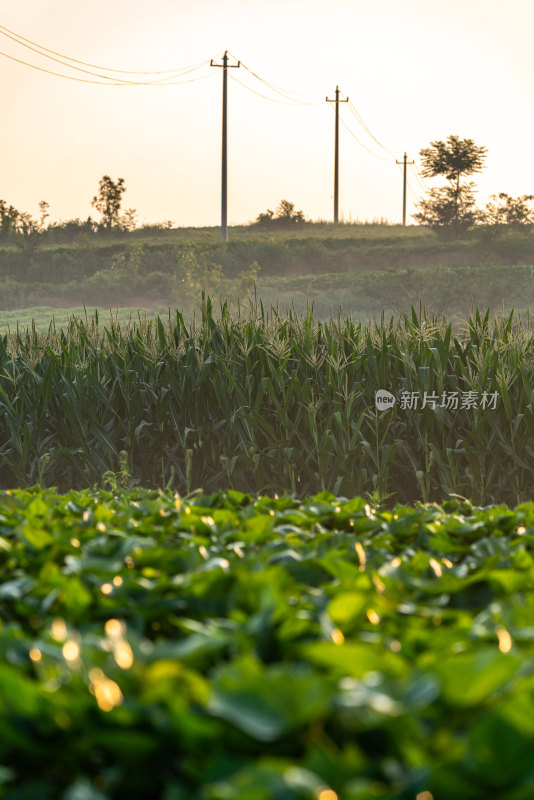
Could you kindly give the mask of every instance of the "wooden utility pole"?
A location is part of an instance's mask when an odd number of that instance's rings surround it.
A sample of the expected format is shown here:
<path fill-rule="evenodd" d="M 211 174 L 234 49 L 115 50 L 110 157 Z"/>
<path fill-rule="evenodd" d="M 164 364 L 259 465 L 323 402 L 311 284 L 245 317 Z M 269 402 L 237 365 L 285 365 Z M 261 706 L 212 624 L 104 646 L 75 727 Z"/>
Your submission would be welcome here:
<path fill-rule="evenodd" d="M 406 153 L 405 151 L 402 162 L 397 160 L 396 163 L 399 164 L 403 164 L 403 208 L 402 225 L 406 227 L 406 199 L 407 177 L 407 164 L 414 164 L 414 161 L 408 162 Z"/>
<path fill-rule="evenodd" d="M 220 67 L 223 69 L 223 86 L 222 109 L 222 182 L 221 205 L 221 237 L 223 242 L 228 242 L 227 217 L 227 68 L 240 68 L 240 61 L 235 65 L 228 64 L 228 52 L 225 51 L 222 64 L 216 64 L 212 59 L 209 66 Z"/>
<path fill-rule="evenodd" d="M 339 204 L 338 200 L 339 192 L 339 102 L 349 102 L 348 96 L 345 100 L 340 100 L 339 97 L 340 91 L 338 86 L 336 86 L 335 95 L 335 99 L 330 99 L 326 96 L 326 102 L 335 102 L 335 154 L 334 177 L 334 223 L 338 223 L 338 216 Z"/>

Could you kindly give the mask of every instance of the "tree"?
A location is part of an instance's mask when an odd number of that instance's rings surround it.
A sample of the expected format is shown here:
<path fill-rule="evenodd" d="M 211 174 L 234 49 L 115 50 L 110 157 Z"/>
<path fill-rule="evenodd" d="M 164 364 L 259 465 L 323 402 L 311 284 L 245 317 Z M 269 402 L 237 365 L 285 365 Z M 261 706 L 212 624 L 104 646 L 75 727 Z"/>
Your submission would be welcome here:
<path fill-rule="evenodd" d="M 6 238 L 11 234 L 16 232 L 16 228 L 20 213 L 11 205 L 8 206 L 4 200 L 0 200 L 0 237 L 4 239 Z"/>
<path fill-rule="evenodd" d="M 270 209 L 258 216 L 256 220 L 256 224 L 264 226 L 273 224 L 292 225 L 305 223 L 303 212 L 295 210 L 295 204 L 285 200 L 281 200 L 276 210 L 276 214 Z"/>
<path fill-rule="evenodd" d="M 38 203 L 40 213 L 40 217 L 38 225 L 39 227 L 39 232 L 43 232 L 46 219 L 49 217 L 49 203 L 43 200 Z"/>
<path fill-rule="evenodd" d="M 33 249 L 36 245 L 38 236 L 40 232 L 39 227 L 39 222 L 33 218 L 31 214 L 26 212 L 20 212 L 17 221 L 17 231 L 20 235 L 18 242 L 18 246 L 22 249 Z"/>
<path fill-rule="evenodd" d="M 302 211 L 295 211 L 295 204 L 282 199 L 277 209 L 276 219 L 277 219 L 283 222 L 299 223 L 304 222 L 304 216 Z"/>
<path fill-rule="evenodd" d="M 136 217 L 137 213 L 135 209 L 130 208 L 125 210 L 123 215 L 118 220 L 121 229 L 125 231 L 130 232 L 136 229 L 137 225 L 136 221 Z"/>
<path fill-rule="evenodd" d="M 263 226 L 269 225 L 273 222 L 274 218 L 274 213 L 272 209 L 267 209 L 267 211 L 259 214 L 256 220 L 256 224 Z"/>
<path fill-rule="evenodd" d="M 171 290 L 177 301 L 181 304 L 189 305 L 200 301 L 203 293 L 221 298 L 233 298 L 233 302 L 245 299 L 251 295 L 259 272 L 261 268 L 257 262 L 253 262 L 247 269 L 240 271 L 236 277 L 226 279 L 221 265 L 211 260 L 209 253 L 200 243 L 194 243 L 184 248 L 180 248 L 177 253 L 177 264 L 171 284 Z"/>
<path fill-rule="evenodd" d="M 502 192 L 497 195 L 491 195 L 490 200 L 485 209 L 485 222 L 491 225 L 507 225 L 519 228 L 534 223 L 534 209 L 528 204 L 534 201 L 534 195 L 525 195 L 515 198 L 512 197 L 506 193 Z"/>
<path fill-rule="evenodd" d="M 99 183 L 99 191 L 98 195 L 94 197 L 91 204 L 101 213 L 102 217 L 101 225 L 104 229 L 108 230 L 119 225 L 120 208 L 122 200 L 122 196 L 126 190 L 124 183 L 124 178 L 119 178 L 115 183 L 108 175 L 104 175 Z"/>
<path fill-rule="evenodd" d="M 419 223 L 435 226 L 452 225 L 456 230 L 467 227 L 477 220 L 478 213 L 474 205 L 474 183 L 462 184 L 461 178 L 482 171 L 487 151 L 485 147 L 476 145 L 473 139 L 463 139 L 451 134 L 446 141 L 432 141 L 430 147 L 421 149 L 422 175 L 428 178 L 443 176 L 449 181 L 449 186 L 430 190 L 429 197 L 416 205 L 421 210 L 413 216 Z"/>
<path fill-rule="evenodd" d="M 24 212 L 20 212 L 11 205 L 8 206 L 4 200 L 0 200 L 0 238 L 4 239 L 12 237 L 16 245 L 24 249 L 32 249 L 37 246 L 41 234 L 43 233 L 45 221 L 48 216 L 49 204 L 45 201 L 39 201 L 40 219 L 35 219 L 30 213 Z"/>
<path fill-rule="evenodd" d="M 479 221 L 480 213 L 475 206 L 473 182 L 461 185 L 458 189 L 448 186 L 431 189 L 427 193 L 428 197 L 421 200 L 416 206 L 421 210 L 412 216 L 421 224 L 437 228 L 451 226 L 456 230 L 469 227 Z"/>

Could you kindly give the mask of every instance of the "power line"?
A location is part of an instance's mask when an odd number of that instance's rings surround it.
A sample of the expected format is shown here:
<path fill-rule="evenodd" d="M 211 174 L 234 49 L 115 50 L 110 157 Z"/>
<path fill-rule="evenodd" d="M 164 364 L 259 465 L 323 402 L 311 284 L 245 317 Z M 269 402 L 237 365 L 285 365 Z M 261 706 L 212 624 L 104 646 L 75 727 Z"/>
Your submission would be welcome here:
<path fill-rule="evenodd" d="M 122 74 L 143 75 L 153 75 L 174 74 L 180 72 L 182 68 L 157 71 L 132 71 L 100 66 L 73 58 L 45 47 L 27 38 L 20 35 L 4 26 L 0 25 L 0 33 L 11 38 L 16 37 L 15 41 L 21 44 L 25 42 L 38 48 L 43 51 L 42 55 L 49 53 L 69 61 L 96 69 L 99 69 L 108 72 L 117 72 Z M 188 67 L 184 67 L 183 70 L 188 71 L 208 62 L 205 61 Z"/>
<path fill-rule="evenodd" d="M 272 91 L 289 100 L 296 104 L 303 105 L 307 105 L 316 106 L 320 104 L 317 101 L 313 102 L 298 99 L 298 93 L 291 92 L 287 92 L 274 85 L 262 78 L 243 64 L 244 68 L 252 75 L 264 85 Z M 293 93 L 297 97 L 290 97 Z"/>
<path fill-rule="evenodd" d="M 80 78 L 76 76 L 65 75 L 30 63 L 1 51 L 0 50 L 0 55 L 5 57 L 13 61 L 44 73 L 55 76 L 71 80 L 90 84 L 103 85 L 127 85 L 122 82 L 120 83 L 111 83 L 104 81 L 98 81 Z"/>
<path fill-rule="evenodd" d="M 164 82 L 162 81 L 153 82 L 131 81 L 100 81 L 82 78 L 63 74 L 30 63 L 4 52 L 0 50 L 0 56 L 3 56 L 13 61 L 44 73 L 66 79 L 95 85 L 116 86 L 136 85 L 161 86 L 176 85 L 202 80 L 212 76 L 208 75 L 177 81 L 172 80 Z"/>
<path fill-rule="evenodd" d="M 291 95 L 298 97 L 303 97 L 304 93 L 293 92 L 282 88 L 264 79 L 241 61 L 241 65 L 254 77 L 267 87 L 278 94 L 283 97 L 292 104 L 307 105 L 319 105 L 319 102 L 311 102 L 300 99 L 296 100 Z M 348 102 L 348 106 L 356 119 L 365 131 L 382 150 L 390 156 L 395 158 L 397 153 L 386 147 L 372 132 L 366 124 L 352 102 L 345 98 Z M 342 123 L 359 145 L 375 157 L 385 161 L 389 160 L 375 153 L 363 144 L 348 126 L 343 119 Z M 247 89 L 272 102 L 280 102 L 266 96 L 243 84 Z M 307 96 L 316 96 L 308 94 Z"/>
<path fill-rule="evenodd" d="M 297 107 L 303 104 L 298 102 L 292 101 L 285 101 L 272 98 L 269 97 L 247 85 L 238 79 L 234 75 L 230 75 L 230 78 L 235 82 L 252 93 L 268 101 L 283 105 Z M 242 63 L 241 66 L 245 66 Z"/>
<path fill-rule="evenodd" d="M 182 80 L 178 79 L 208 64 L 207 60 L 183 68 L 155 71 L 134 71 L 100 66 L 71 57 L 41 45 L 0 24 L 0 34 L 27 48 L 68 68 L 75 70 L 103 80 L 91 80 L 63 74 L 35 65 L 4 52 L 0 51 L 0 55 L 19 63 L 50 75 L 95 85 L 176 85 L 206 79 L 208 75 Z M 264 79 L 241 61 L 240 63 L 248 72 L 270 90 L 284 98 L 285 102 L 271 98 L 234 78 L 232 78 L 244 88 L 260 97 L 269 101 L 287 105 L 319 105 L 319 101 L 302 100 L 303 97 L 317 97 L 311 93 L 295 92 L 278 86 Z M 78 64 L 95 69 L 129 75 L 160 75 L 165 77 L 150 81 L 127 80 L 97 73 L 74 66 Z M 351 101 L 346 98 L 351 112 L 365 131 L 382 150 L 390 155 L 395 156 L 394 152 L 385 146 L 371 131 Z M 342 123 L 359 145 L 376 158 L 381 158 L 360 141 L 343 119 Z M 418 174 L 417 180 L 424 186 Z M 234 55 L 227 51 L 231 55 L 238 60 Z"/>
<path fill-rule="evenodd" d="M 376 158 L 389 163 L 390 159 L 377 154 L 372 151 L 356 136 L 352 130 L 345 121 L 341 117 L 341 122 L 348 132 L 357 143 L 365 150 L 371 155 Z"/>
<path fill-rule="evenodd" d="M 368 134 L 379 146 L 383 150 L 391 156 L 396 158 L 396 153 L 382 144 L 382 143 L 372 132 L 365 123 L 364 121 L 352 102 L 349 102 L 348 106 L 351 111 L 359 123 Z"/>
<path fill-rule="evenodd" d="M 420 174 L 418 168 L 417 170 L 417 165 L 413 165 L 412 170 L 420 186 L 425 193 L 427 190 L 427 188 L 421 175 Z"/>
<path fill-rule="evenodd" d="M 0 34 L 5 36 L 39 55 L 43 56 L 70 69 L 100 78 L 102 78 L 108 81 L 117 83 L 132 84 L 131 80 L 113 77 L 107 75 L 94 72 L 74 65 L 53 56 L 47 55 L 36 48 L 18 41 L 18 40 L 0 30 Z M 168 78 L 161 78 L 154 81 L 143 81 L 144 84 L 157 83 L 167 79 L 176 78 L 194 71 L 199 67 L 194 67 L 179 73 L 169 75 Z M 200 65 L 206 64 L 206 61 Z"/>
<path fill-rule="evenodd" d="M 308 93 L 294 92 L 290 90 L 284 89 L 264 79 L 241 61 L 241 65 L 252 75 L 258 80 L 270 89 L 295 104 L 306 105 L 318 105 L 321 103 L 301 100 L 296 101 L 291 95 L 301 98 L 305 96 L 311 97 L 315 97 L 315 94 Z M 373 134 L 364 121 L 352 102 L 345 98 L 348 102 L 348 106 L 358 122 L 382 150 L 392 157 L 396 157 L 398 152 L 393 151 L 388 148 Z M 342 119 L 342 122 L 353 137 L 358 143 L 372 155 L 385 161 L 388 160 L 376 154 L 365 146 L 348 127 L 346 123 Z M 258 92 L 254 93 L 273 102 L 278 102 Z M 254 92 L 254 90 L 249 87 L 244 87 Z M 237 57 L 232 54 L 235 59 Z"/>
<path fill-rule="evenodd" d="M 260 97 L 269 101 L 285 105 L 319 105 L 319 103 L 304 101 L 290 96 L 291 94 L 302 97 L 305 93 L 299 93 L 284 89 L 264 79 L 245 64 L 244 62 L 240 61 L 241 66 L 254 77 L 264 85 L 284 98 L 286 102 L 272 98 L 256 90 L 242 82 L 234 76 L 230 76 L 233 80 L 244 88 Z M 348 106 L 359 123 L 373 140 L 389 155 L 395 157 L 395 153 L 384 146 L 374 135 L 367 126 L 357 111 L 352 102 L 346 97 L 342 102 L 348 101 Z M 389 161 L 389 159 L 377 154 L 371 150 L 356 136 L 352 130 L 343 119 L 340 120 L 349 133 L 361 147 L 374 157 L 384 161 Z M 236 56 L 228 51 L 231 56 L 237 59 Z M 310 93 L 306 96 L 315 96 Z"/>
<path fill-rule="evenodd" d="M 178 85 L 202 80 L 212 77 L 213 73 L 188 78 L 184 77 L 208 64 L 206 60 L 180 70 L 142 71 L 137 72 L 98 66 L 93 64 L 69 57 L 31 41 L 0 25 L 0 34 L 30 50 L 67 68 L 102 80 L 95 80 L 57 72 L 31 63 L 0 50 L 0 55 L 15 62 L 50 75 L 88 84 L 111 86 L 165 86 Z M 210 66 L 223 67 L 223 130 L 222 185 L 222 231 L 223 241 L 227 241 L 227 135 L 226 130 L 227 108 L 227 68 L 241 66 L 268 89 L 285 99 L 281 100 L 265 95 L 230 75 L 233 80 L 244 88 L 263 99 L 283 105 L 302 106 L 319 106 L 318 101 L 312 102 L 301 99 L 305 94 L 283 89 L 264 79 L 241 61 L 234 65 L 228 64 L 229 51 L 225 51 L 222 64 L 217 64 L 211 59 Z M 388 148 L 372 133 L 351 101 L 346 97 L 340 101 L 340 89 L 336 87 L 336 100 L 325 99 L 335 105 L 336 122 L 335 141 L 334 221 L 337 222 L 338 210 L 339 122 L 339 102 L 346 102 L 351 112 L 357 121 L 374 142 L 388 155 L 394 156 L 394 152 Z M 404 153 L 403 190 L 403 225 L 406 220 L 406 185 L 417 200 L 419 198 L 407 178 L 407 164 L 411 165 L 415 176 L 423 191 L 428 191 L 413 161 L 409 163 Z M 73 65 L 78 64 L 100 70 L 130 75 L 153 76 L 164 76 L 151 80 L 130 80 L 93 72 Z M 388 162 L 391 160 L 374 152 L 361 141 L 342 117 L 341 122 L 358 145 L 375 158 Z M 306 94 L 310 97 L 316 95 Z"/>
<path fill-rule="evenodd" d="M 312 102 L 301 100 L 305 93 L 295 92 L 282 88 L 270 82 L 263 78 L 241 61 L 241 66 L 255 78 L 272 91 L 284 98 L 288 102 L 277 100 L 255 90 L 233 77 L 234 80 L 248 90 L 262 98 L 270 101 L 288 105 L 319 105 L 319 102 Z M 398 153 L 386 147 L 372 132 L 366 124 L 352 102 L 345 98 L 352 113 L 364 130 L 382 150 L 390 156 L 395 158 Z M 348 126 L 346 122 L 342 119 L 342 123 L 351 135 L 363 149 L 375 157 L 385 161 L 390 161 L 388 159 L 376 154 L 365 145 L 354 133 Z M 309 92 L 308 97 L 316 97 Z M 235 54 L 230 54 L 235 58 Z"/>
<path fill-rule="evenodd" d="M 416 201 L 419 201 L 421 197 L 420 193 L 417 192 L 413 187 L 408 178 L 407 185 L 409 190 Z"/>
<path fill-rule="evenodd" d="M 414 198 L 417 202 L 420 198 L 420 193 L 416 192 L 410 182 L 409 177 L 407 180 L 407 185 L 408 189 Z M 399 171 L 401 175 L 402 173 L 402 168 L 399 163 Z"/>
<path fill-rule="evenodd" d="M 200 67 L 195 67 L 182 73 L 179 75 L 172 75 L 151 81 L 132 81 L 130 85 L 156 86 L 179 85 L 205 79 L 212 76 L 210 72 L 193 78 L 186 78 L 182 79 L 182 77 L 195 71 L 202 68 L 202 66 L 208 66 L 209 64 L 208 60 L 201 62 Z"/>
<path fill-rule="evenodd" d="M 273 91 L 291 101 L 297 103 L 304 105 L 320 105 L 320 101 L 315 93 L 309 93 L 295 92 L 278 86 L 268 81 L 260 76 L 241 61 L 241 66 L 260 82 Z M 317 99 L 313 102 L 297 99 L 303 97 L 313 97 Z M 234 54 L 230 53 L 231 56 L 237 60 L 237 58 Z M 295 97 L 291 97 L 291 95 L 295 95 Z"/>

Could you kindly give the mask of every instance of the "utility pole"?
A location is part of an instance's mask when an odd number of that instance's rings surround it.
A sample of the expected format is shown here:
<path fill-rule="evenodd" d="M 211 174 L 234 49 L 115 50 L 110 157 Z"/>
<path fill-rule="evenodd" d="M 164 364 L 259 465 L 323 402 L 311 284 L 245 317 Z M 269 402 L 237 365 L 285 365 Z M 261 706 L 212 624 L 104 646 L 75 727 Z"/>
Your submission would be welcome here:
<path fill-rule="evenodd" d="M 227 68 L 240 68 L 240 61 L 235 65 L 228 64 L 228 52 L 225 51 L 222 64 L 216 64 L 212 59 L 209 66 L 216 67 L 222 67 L 223 71 L 222 121 L 222 185 L 221 208 L 221 237 L 223 242 L 228 242 L 227 217 Z"/>
<path fill-rule="evenodd" d="M 406 227 L 406 199 L 407 177 L 407 164 L 414 164 L 414 161 L 408 162 L 406 153 L 405 151 L 402 162 L 397 160 L 396 163 L 399 164 L 403 164 L 403 210 L 402 225 Z"/>
<path fill-rule="evenodd" d="M 338 86 L 336 86 L 335 95 L 335 99 L 330 99 L 326 96 L 326 102 L 335 102 L 335 154 L 334 177 L 334 223 L 338 223 L 338 215 L 339 175 L 339 102 L 349 102 L 348 96 L 345 100 L 340 100 L 339 97 L 340 91 Z"/>

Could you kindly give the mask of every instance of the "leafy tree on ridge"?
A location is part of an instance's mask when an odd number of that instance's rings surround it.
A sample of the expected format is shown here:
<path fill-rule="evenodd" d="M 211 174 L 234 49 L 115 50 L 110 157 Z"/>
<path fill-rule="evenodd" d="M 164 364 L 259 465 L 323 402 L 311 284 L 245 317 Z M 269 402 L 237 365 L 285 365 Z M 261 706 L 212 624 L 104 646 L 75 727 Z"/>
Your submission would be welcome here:
<path fill-rule="evenodd" d="M 421 200 L 416 206 L 421 210 L 413 216 L 421 224 L 435 226 L 452 226 L 457 230 L 465 228 L 477 221 L 479 214 L 474 205 L 474 182 L 460 183 L 463 177 L 482 171 L 488 149 L 478 145 L 471 139 L 461 139 L 455 135 L 450 135 L 446 141 L 433 141 L 428 148 L 421 149 L 422 175 L 427 178 L 443 176 L 449 181 L 449 185 L 428 191 L 428 198 Z"/>
<path fill-rule="evenodd" d="M 106 231 L 119 225 L 119 221 L 122 196 L 126 190 L 124 183 L 124 178 L 119 178 L 115 183 L 109 175 L 104 175 L 99 183 L 99 191 L 98 195 L 94 197 L 91 204 L 99 211 L 102 216 L 102 221 L 101 225 Z"/>

